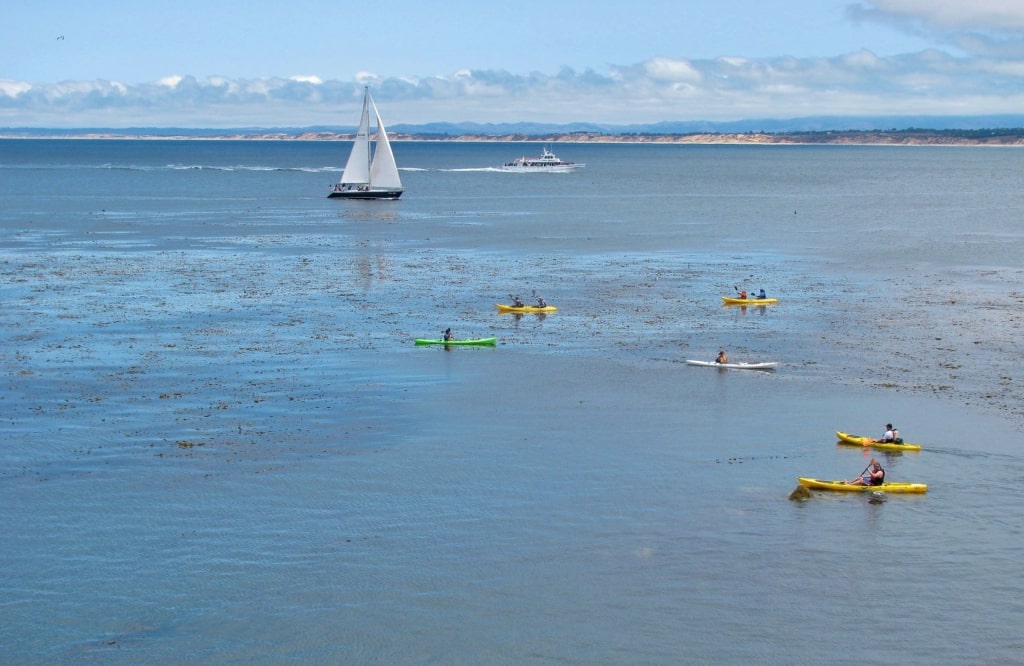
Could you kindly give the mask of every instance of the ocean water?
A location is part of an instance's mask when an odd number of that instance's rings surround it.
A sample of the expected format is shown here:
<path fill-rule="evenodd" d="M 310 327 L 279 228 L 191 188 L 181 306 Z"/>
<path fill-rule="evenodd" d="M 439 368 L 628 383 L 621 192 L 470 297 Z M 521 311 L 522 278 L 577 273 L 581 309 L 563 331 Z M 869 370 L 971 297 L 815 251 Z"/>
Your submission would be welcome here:
<path fill-rule="evenodd" d="M 325 198 L 348 153 L 345 143 L 186 141 L 0 140 L 0 517 L 0 661 L 11 664 L 342 663 L 377 664 L 1024 663 L 1022 329 L 1024 325 L 1024 154 L 1014 148 L 557 145 L 556 154 L 587 165 L 573 174 L 513 174 L 493 168 L 540 145 L 460 143 L 395 143 L 406 192 L 398 202 L 344 202 Z M 893 479 L 929 483 L 921 496 L 815 495 L 805 502 L 788 499 L 798 476 L 851 479 L 875 455 Z M 889 420 L 924 451 L 892 455 L 836 445 L 835 430 L 878 435 Z M 685 366 L 685 358 L 711 359 L 721 347 L 734 359 L 780 361 L 776 372 L 740 372 Z M 496 348 L 422 348 L 411 341 L 450 328 L 460 337 L 497 336 Z M 544 296 L 559 312 L 546 316 L 497 314 L 511 294 Z M 719 296 L 762 287 L 781 301 L 770 307 L 724 307 Z"/>

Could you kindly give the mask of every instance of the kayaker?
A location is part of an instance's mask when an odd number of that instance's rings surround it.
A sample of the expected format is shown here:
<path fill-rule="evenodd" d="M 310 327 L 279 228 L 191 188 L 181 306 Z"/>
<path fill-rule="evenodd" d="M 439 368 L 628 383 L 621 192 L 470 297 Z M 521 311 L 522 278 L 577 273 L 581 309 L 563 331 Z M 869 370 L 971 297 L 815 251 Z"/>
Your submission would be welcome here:
<path fill-rule="evenodd" d="M 547 305 L 545 299 L 542 297 L 537 297 L 537 307 L 541 308 L 545 308 Z"/>
<path fill-rule="evenodd" d="M 868 469 L 861 477 L 851 481 L 845 481 L 849 485 L 863 485 L 876 486 L 884 484 L 885 472 L 881 465 L 873 458 Z"/>
<path fill-rule="evenodd" d="M 896 436 L 896 432 L 892 424 L 888 423 L 885 427 L 886 429 L 882 437 L 879 439 L 872 440 L 876 443 L 884 443 L 891 442 L 895 441 Z"/>
<path fill-rule="evenodd" d="M 513 301 L 513 307 L 524 307 L 524 303 L 520 297 L 516 295 L 509 294 L 509 296 Z"/>
<path fill-rule="evenodd" d="M 443 335 L 443 340 L 445 341 L 449 341 L 453 340 L 453 335 L 450 327 L 445 330 L 445 331 Z"/>
<path fill-rule="evenodd" d="M 758 295 L 757 294 L 756 298 L 761 299 L 765 299 L 767 298 L 765 290 L 761 288 Z"/>
<path fill-rule="evenodd" d="M 728 363 L 728 359 L 726 354 L 724 350 L 720 350 L 715 360 L 715 363 L 723 364 Z"/>
<path fill-rule="evenodd" d="M 741 299 L 747 299 L 747 292 L 744 290 L 740 291 L 739 292 L 738 298 Z"/>

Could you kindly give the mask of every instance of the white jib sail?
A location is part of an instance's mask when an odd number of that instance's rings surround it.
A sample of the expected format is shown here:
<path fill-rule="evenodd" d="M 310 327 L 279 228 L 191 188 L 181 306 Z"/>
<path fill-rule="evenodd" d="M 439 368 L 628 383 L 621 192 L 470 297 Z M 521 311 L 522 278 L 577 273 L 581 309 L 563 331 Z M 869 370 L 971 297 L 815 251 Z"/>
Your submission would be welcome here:
<path fill-rule="evenodd" d="M 377 128 L 376 143 L 373 159 L 370 169 L 369 180 L 373 188 L 401 189 L 402 186 L 398 170 L 388 138 L 387 133 L 376 106 L 371 99 L 370 103 L 373 107 L 373 111 L 376 119 Z"/>

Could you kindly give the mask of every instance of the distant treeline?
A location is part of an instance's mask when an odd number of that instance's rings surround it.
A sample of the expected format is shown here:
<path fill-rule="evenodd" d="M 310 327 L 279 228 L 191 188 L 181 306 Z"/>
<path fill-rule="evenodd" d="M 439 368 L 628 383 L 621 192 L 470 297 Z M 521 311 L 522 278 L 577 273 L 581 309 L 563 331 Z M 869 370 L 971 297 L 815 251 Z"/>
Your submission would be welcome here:
<path fill-rule="evenodd" d="M 787 132 L 782 134 L 797 136 L 823 136 L 846 135 L 851 136 L 884 134 L 885 135 L 924 137 L 932 136 L 962 139 L 981 140 L 995 137 L 1024 138 L 1024 128 L 961 129 L 936 129 L 916 128 L 912 127 L 903 129 L 869 130 L 823 131 Z"/>
<path fill-rule="evenodd" d="M 655 143 L 729 143 L 752 144 L 872 144 L 895 145 L 1024 145 L 1024 128 L 952 129 L 895 128 L 886 130 L 809 130 L 778 132 L 761 131 L 725 132 L 687 132 L 683 133 L 643 131 L 614 133 L 593 131 L 535 134 L 513 133 L 498 136 L 490 135 L 439 133 L 395 133 L 394 138 L 399 140 L 448 141 L 533 142 L 564 143 L 609 143 L 614 142 Z"/>
<path fill-rule="evenodd" d="M 934 129 L 910 127 L 903 129 L 798 130 L 788 131 L 756 131 L 750 130 L 731 132 L 713 131 L 674 132 L 664 131 L 609 131 L 601 130 L 537 132 L 510 132 L 499 135 L 452 131 L 437 132 L 408 130 L 389 132 L 393 140 L 406 141 L 469 142 L 627 143 L 729 143 L 752 144 L 873 144 L 900 145 L 1024 145 L 1024 127 L 962 129 Z M 170 128 L 87 129 L 0 128 L 0 137 L 21 138 L 169 139 L 294 140 L 314 141 L 351 140 L 353 135 L 345 130 L 329 129 L 192 129 Z"/>

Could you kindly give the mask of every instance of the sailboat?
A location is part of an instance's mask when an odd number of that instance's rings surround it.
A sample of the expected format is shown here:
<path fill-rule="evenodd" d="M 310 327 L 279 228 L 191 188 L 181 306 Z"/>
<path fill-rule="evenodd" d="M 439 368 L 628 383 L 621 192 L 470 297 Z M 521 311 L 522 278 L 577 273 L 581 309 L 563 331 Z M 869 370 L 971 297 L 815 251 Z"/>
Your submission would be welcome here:
<path fill-rule="evenodd" d="M 384 125 L 367 87 L 364 93 L 361 119 L 353 146 L 340 181 L 333 186 L 328 196 L 334 198 L 395 200 L 401 196 L 403 189 L 396 164 Z M 371 151 L 370 126 L 371 107 L 376 123 L 375 149 Z"/>

